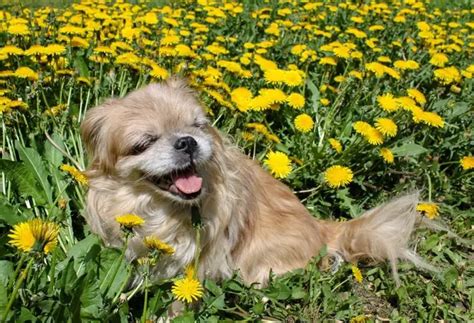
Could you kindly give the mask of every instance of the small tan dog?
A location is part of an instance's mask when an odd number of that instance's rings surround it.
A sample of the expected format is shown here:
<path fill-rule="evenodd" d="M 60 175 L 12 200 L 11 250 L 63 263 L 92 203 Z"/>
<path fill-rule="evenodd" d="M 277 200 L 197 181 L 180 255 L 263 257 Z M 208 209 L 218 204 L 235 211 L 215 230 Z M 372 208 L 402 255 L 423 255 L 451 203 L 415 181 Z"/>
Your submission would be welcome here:
<path fill-rule="evenodd" d="M 230 277 L 234 270 L 239 270 L 242 277 L 248 283 L 258 282 L 265 284 L 271 270 L 278 275 L 302 267 L 327 244 L 329 254 L 342 256 L 347 262 L 365 258 L 379 261 L 389 260 L 397 280 L 396 264 L 398 259 L 406 259 L 422 267 L 429 267 L 407 246 L 418 216 L 415 210 L 418 199 L 417 194 L 404 196 L 367 212 L 356 219 L 342 223 L 318 220 L 312 217 L 289 188 L 271 176 L 254 161 L 249 159 L 211 127 L 193 92 L 180 80 L 172 79 L 162 84 L 152 84 L 136 91 L 121 99 L 112 99 L 88 112 L 82 126 L 82 136 L 91 158 L 88 174 L 90 187 L 87 198 L 86 218 L 92 229 L 109 245 L 119 246 L 123 243 L 120 228 L 114 217 L 127 213 L 133 213 L 145 218 L 145 224 L 138 228 L 128 247 L 127 256 L 131 260 L 147 253 L 141 239 L 151 234 L 175 247 L 175 254 L 163 258 L 155 268 L 156 277 L 168 278 L 176 275 L 192 262 L 197 248 L 191 218 L 192 207 L 198 208 L 202 219 L 201 250 L 198 276 L 219 279 Z"/>

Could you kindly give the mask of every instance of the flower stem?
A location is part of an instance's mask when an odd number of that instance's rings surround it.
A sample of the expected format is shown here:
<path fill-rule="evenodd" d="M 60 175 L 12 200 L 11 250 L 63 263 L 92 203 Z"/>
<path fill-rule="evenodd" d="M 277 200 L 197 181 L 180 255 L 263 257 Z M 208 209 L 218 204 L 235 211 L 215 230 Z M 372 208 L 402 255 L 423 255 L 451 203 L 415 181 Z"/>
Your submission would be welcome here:
<path fill-rule="evenodd" d="M 142 323 L 145 323 L 146 321 L 147 316 L 148 298 L 148 285 L 149 269 L 149 265 L 147 265 L 146 268 L 146 270 L 144 282 L 144 303 L 142 315 L 141 320 Z"/>
<path fill-rule="evenodd" d="M 12 305 L 15 300 L 19 290 L 23 282 L 26 278 L 28 275 L 30 269 L 34 262 L 35 258 L 32 257 L 28 263 L 27 266 L 24 271 L 20 274 L 19 278 L 16 283 L 14 290 L 13 290 L 7 305 L 4 312 L 1 322 L 6 322 L 10 309 Z"/>

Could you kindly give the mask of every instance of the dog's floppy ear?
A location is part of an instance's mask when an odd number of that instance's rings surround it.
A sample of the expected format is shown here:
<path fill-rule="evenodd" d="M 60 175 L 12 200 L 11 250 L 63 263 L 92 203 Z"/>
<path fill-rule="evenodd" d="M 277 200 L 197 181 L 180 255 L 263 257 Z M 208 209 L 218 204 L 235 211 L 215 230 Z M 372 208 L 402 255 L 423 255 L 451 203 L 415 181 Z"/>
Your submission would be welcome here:
<path fill-rule="evenodd" d="M 88 168 L 91 170 L 98 170 L 107 173 L 112 169 L 117 159 L 117 153 L 113 143 L 113 134 L 108 133 L 110 132 L 106 119 L 112 115 L 111 110 L 118 100 L 108 100 L 103 104 L 93 108 L 87 112 L 84 120 L 81 125 L 81 136 L 89 156 L 90 163 Z"/>

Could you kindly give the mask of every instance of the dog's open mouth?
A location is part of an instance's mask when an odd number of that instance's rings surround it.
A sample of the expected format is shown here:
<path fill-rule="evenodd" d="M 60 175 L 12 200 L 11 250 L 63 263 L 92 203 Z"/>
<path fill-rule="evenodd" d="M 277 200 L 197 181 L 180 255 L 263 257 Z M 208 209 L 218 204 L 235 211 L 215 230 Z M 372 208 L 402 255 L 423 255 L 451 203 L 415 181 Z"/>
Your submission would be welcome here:
<path fill-rule="evenodd" d="M 166 175 L 162 176 L 152 176 L 147 178 L 148 180 L 161 189 L 181 198 L 187 200 L 195 199 L 201 194 L 202 188 L 202 184 L 203 180 L 198 174 L 193 164 L 184 169 L 176 170 Z"/>

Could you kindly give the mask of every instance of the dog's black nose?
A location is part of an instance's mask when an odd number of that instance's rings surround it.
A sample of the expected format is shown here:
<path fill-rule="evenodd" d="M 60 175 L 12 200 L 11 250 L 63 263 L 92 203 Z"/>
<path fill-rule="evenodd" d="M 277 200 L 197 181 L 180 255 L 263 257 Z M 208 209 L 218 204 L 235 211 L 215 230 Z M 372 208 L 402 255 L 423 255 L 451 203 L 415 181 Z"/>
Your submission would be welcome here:
<path fill-rule="evenodd" d="M 198 144 L 194 138 L 190 136 L 186 136 L 178 139 L 174 144 L 174 148 L 179 151 L 181 151 L 187 153 L 191 155 L 195 152 Z"/>

